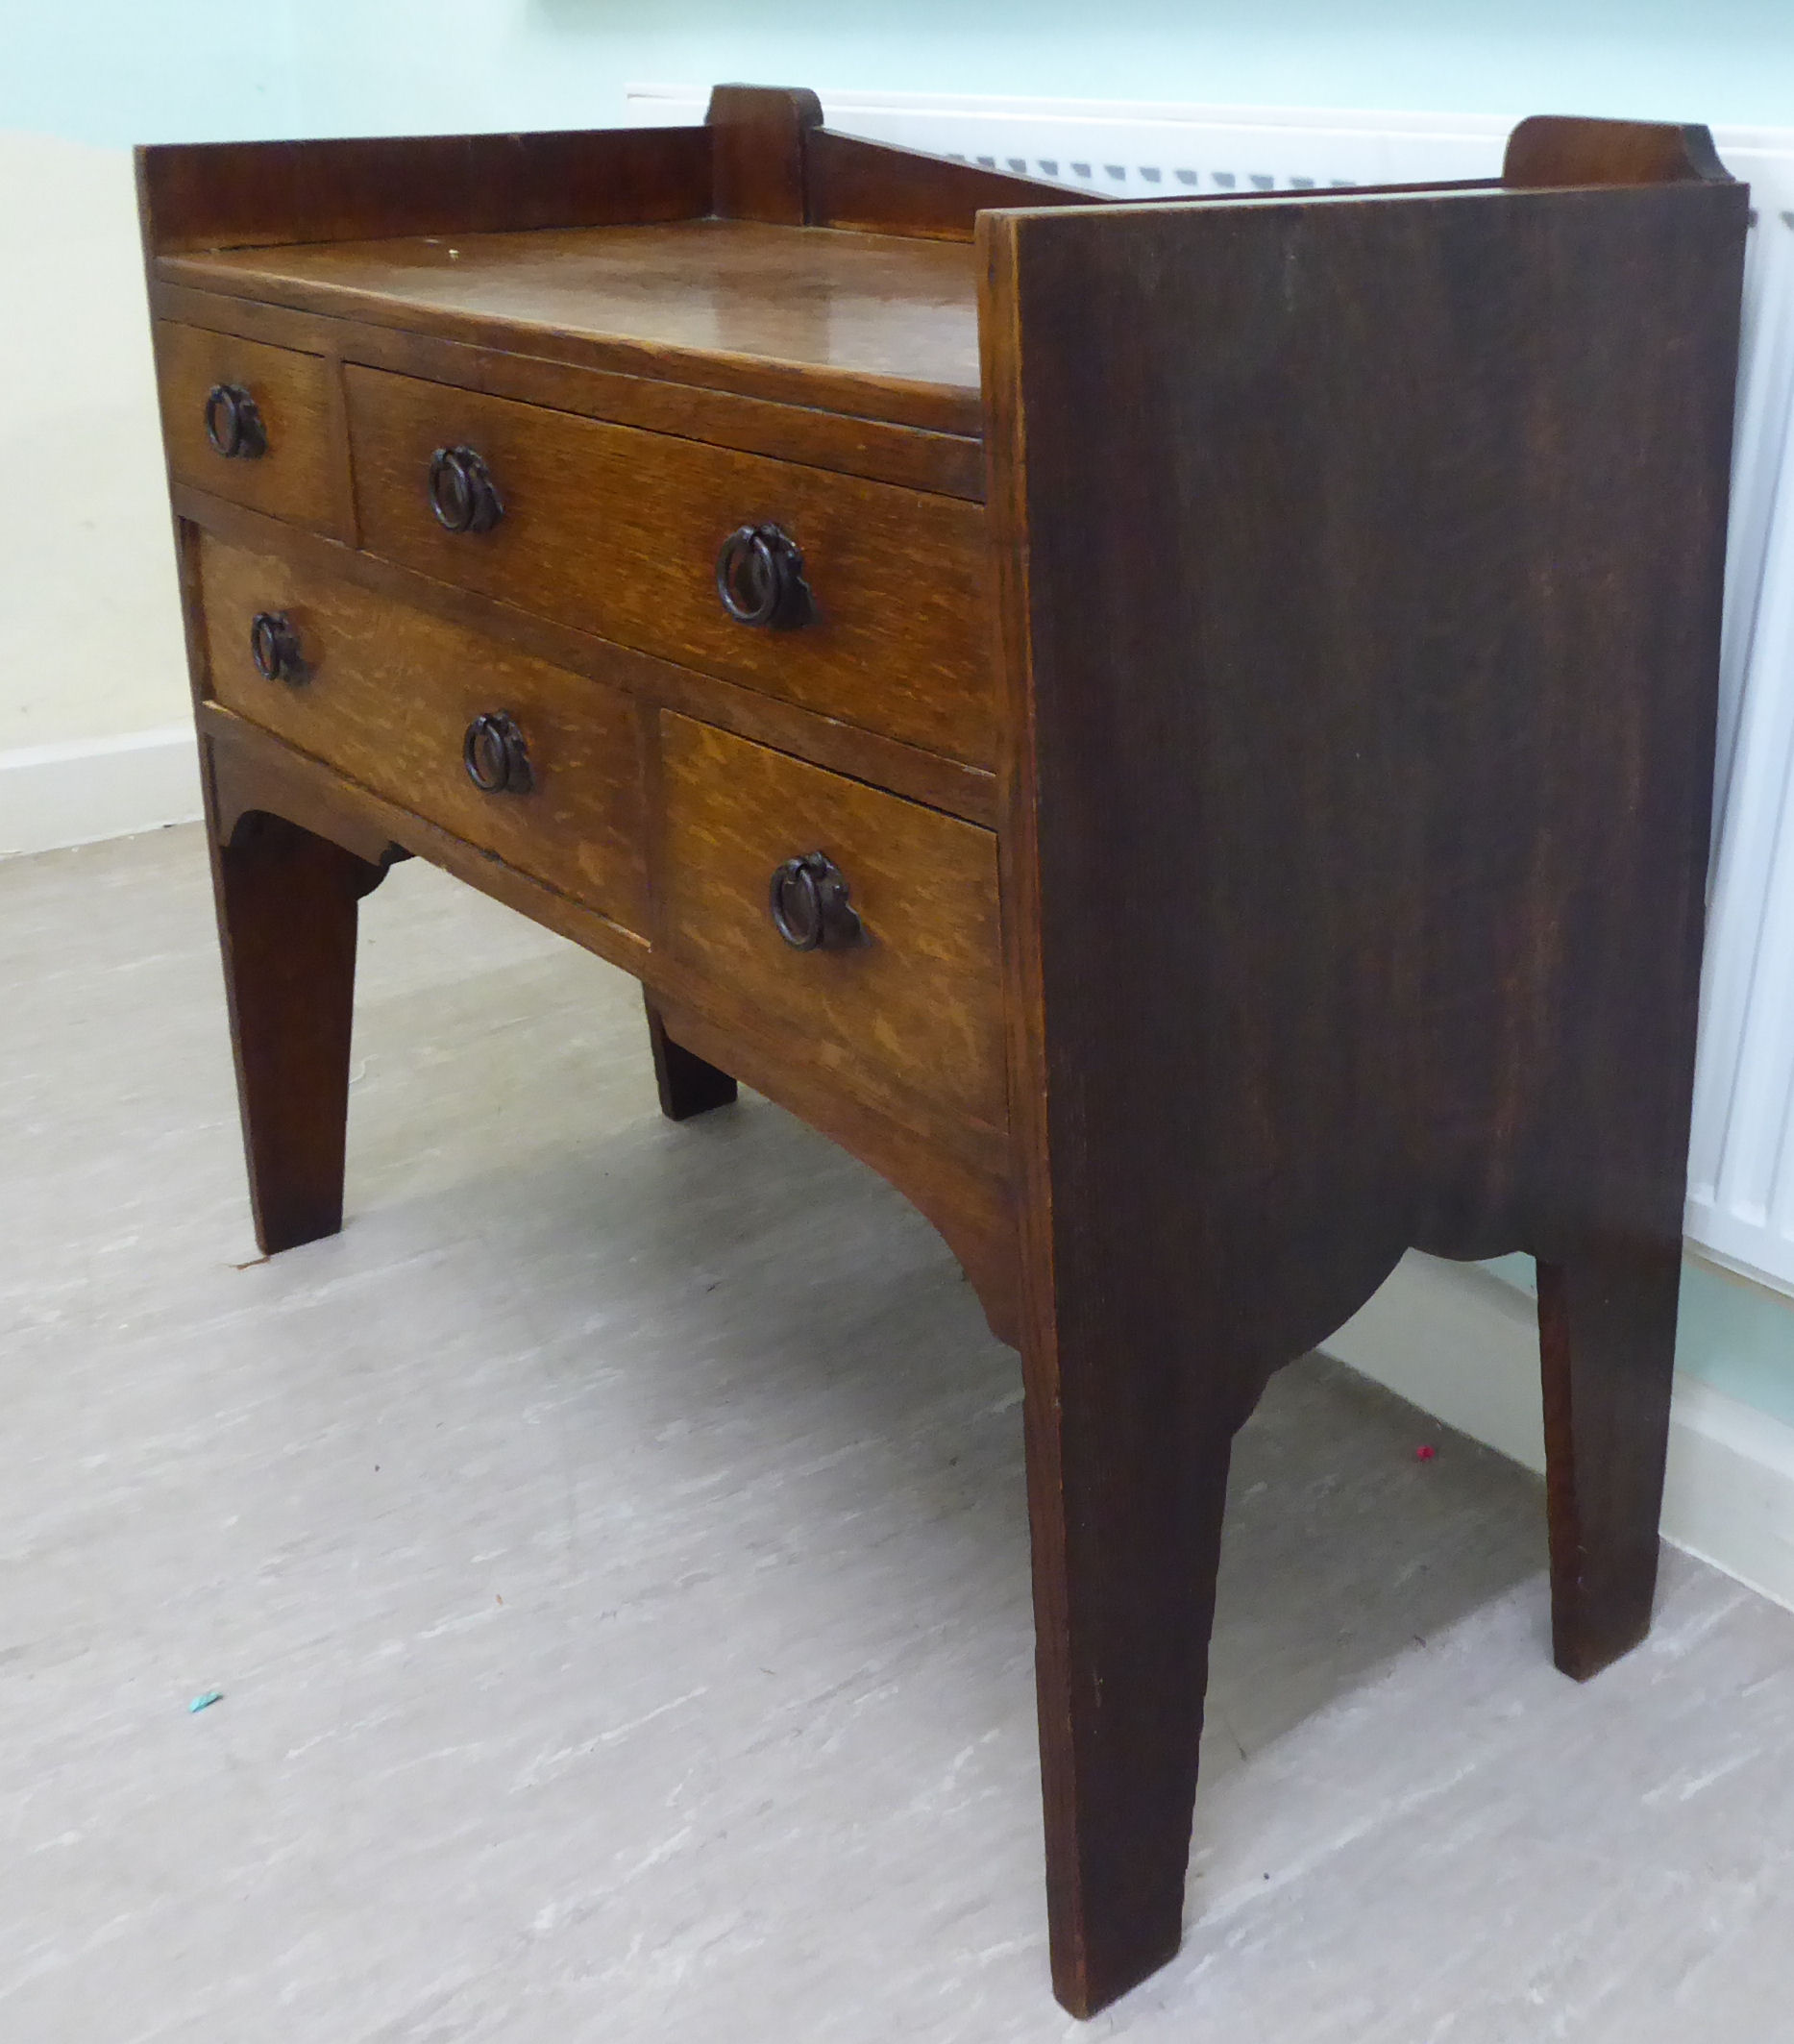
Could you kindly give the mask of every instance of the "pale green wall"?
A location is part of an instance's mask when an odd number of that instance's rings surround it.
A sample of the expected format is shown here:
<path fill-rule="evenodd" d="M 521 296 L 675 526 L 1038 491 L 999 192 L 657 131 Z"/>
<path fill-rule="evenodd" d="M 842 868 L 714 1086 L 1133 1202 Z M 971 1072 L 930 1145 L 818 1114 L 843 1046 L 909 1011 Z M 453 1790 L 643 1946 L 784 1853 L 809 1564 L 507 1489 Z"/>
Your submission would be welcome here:
<path fill-rule="evenodd" d="M 0 126 L 114 145 L 133 140 L 601 123 L 619 119 L 625 84 L 741 78 L 823 86 L 1012 92 L 1490 111 L 1582 111 L 1737 122 L 1794 123 L 1794 0 L 1290 0 L 1249 9 L 1233 0 L 1141 0 L 1101 10 L 1071 0 L 787 0 L 760 9 L 732 0 L 1 0 Z"/>

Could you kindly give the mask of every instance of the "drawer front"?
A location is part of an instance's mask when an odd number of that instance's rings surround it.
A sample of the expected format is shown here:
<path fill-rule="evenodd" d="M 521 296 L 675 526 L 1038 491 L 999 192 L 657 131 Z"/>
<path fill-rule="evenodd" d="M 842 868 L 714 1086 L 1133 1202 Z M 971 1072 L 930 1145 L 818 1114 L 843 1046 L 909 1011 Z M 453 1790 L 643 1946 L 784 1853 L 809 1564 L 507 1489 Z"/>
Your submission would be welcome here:
<path fill-rule="evenodd" d="M 346 372 L 358 512 L 367 548 L 432 575 L 670 660 L 749 684 L 807 707 L 975 765 L 995 758 L 995 689 L 982 506 L 353 366 Z M 719 549 L 739 528 L 775 525 L 799 548 L 814 615 L 799 626 L 741 624 L 725 610 L 716 583 Z M 488 529 L 449 532 L 431 509 L 429 474 L 435 450 L 467 447 L 482 459 L 503 509 Z"/>
<path fill-rule="evenodd" d="M 556 668 L 472 631 L 348 584 L 306 574 L 281 559 L 239 552 L 209 537 L 202 539 L 201 574 L 211 695 L 217 702 L 389 800 L 638 932 L 646 928 L 641 724 L 631 698 L 602 682 Z M 528 787 L 482 793 L 470 776 L 464 747 L 476 718 L 509 718 L 524 747 Z M 257 668 L 251 630 L 257 615 L 284 619 L 302 666 L 295 678 L 269 678 Z M 487 725 L 487 742 L 475 760 L 486 773 L 504 757 L 504 731 Z"/>
<path fill-rule="evenodd" d="M 163 320 L 156 325 L 157 357 L 163 431 L 171 471 L 182 481 L 262 512 L 325 531 L 338 530 L 330 364 L 322 357 Z M 209 401 L 213 391 L 246 392 L 254 407 L 254 419 L 241 416 L 236 454 L 222 453 L 208 434 Z M 212 428 L 226 447 L 233 444 L 233 401 L 226 400 L 212 405 Z"/>
<path fill-rule="evenodd" d="M 1005 1121 L 995 838 L 989 831 L 666 711 L 660 719 L 664 810 L 662 855 L 666 943 L 738 1009 L 747 1026 L 774 1030 L 782 1054 L 822 1069 L 888 1109 L 921 1101 L 999 1130 Z M 821 852 L 838 869 L 862 929 L 860 941 L 798 950 L 777 931 L 771 908 L 772 878 L 786 861 Z"/>

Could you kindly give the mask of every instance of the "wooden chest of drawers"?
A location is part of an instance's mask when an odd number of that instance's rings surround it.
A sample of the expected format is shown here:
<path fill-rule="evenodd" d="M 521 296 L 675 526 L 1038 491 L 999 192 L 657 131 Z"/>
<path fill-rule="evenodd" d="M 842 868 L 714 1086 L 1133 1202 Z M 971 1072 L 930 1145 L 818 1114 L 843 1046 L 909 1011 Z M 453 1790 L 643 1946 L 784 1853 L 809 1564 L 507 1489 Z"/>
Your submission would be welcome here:
<path fill-rule="evenodd" d="M 1229 1441 L 1269 1375 L 1356 1311 L 1406 1249 L 1539 1258 L 1557 1659 L 1585 1676 L 1643 1635 L 1654 1581 L 1700 949 L 1728 450 L 1745 202 L 1698 129 L 1529 121 L 1490 184 L 1117 206 L 829 134 L 810 94 L 722 87 L 701 129 L 145 151 L 140 160 L 146 254 L 253 1199 L 269 1252 L 340 1225 L 356 902 L 398 855 L 427 856 L 641 978 L 664 1111 L 682 1120 L 755 1085 L 854 1150 L 906 1192 L 945 1234 L 1024 1367 L 1054 1986 L 1074 2011 L 1102 2007 L 1177 1948 Z"/>

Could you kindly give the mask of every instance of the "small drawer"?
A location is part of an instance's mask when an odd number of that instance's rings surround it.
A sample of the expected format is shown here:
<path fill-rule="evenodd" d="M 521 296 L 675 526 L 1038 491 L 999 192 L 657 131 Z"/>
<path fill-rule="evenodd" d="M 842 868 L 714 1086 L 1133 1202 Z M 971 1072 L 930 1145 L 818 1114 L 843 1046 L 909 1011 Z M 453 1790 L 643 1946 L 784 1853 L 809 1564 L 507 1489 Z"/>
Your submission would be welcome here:
<path fill-rule="evenodd" d="M 638 932 L 646 928 L 641 727 L 633 701 L 620 689 L 556 668 L 479 634 L 340 581 L 307 575 L 283 560 L 241 552 L 203 536 L 201 573 L 210 689 L 214 700 L 362 785 Z"/>
<path fill-rule="evenodd" d="M 358 513 L 366 548 L 433 576 L 689 667 L 720 676 L 943 754 L 984 766 L 995 758 L 995 686 L 983 512 L 978 505 L 354 366 L 346 371 Z M 738 541 L 729 598 L 741 612 L 773 611 L 765 623 L 744 622 L 725 604 L 718 560 L 734 534 Z"/>
<path fill-rule="evenodd" d="M 1005 1122 L 995 838 L 983 829 L 668 711 L 660 719 L 664 813 L 662 848 L 665 942 L 737 1011 L 738 1025 L 772 1034 L 781 1055 L 822 1070 L 889 1111 L 921 1102 L 999 1131 Z"/>
<path fill-rule="evenodd" d="M 184 482 L 270 515 L 332 533 L 340 529 L 335 480 L 339 457 L 332 439 L 330 365 L 323 357 L 163 320 L 156 325 L 156 347 L 164 437 L 171 472 Z"/>

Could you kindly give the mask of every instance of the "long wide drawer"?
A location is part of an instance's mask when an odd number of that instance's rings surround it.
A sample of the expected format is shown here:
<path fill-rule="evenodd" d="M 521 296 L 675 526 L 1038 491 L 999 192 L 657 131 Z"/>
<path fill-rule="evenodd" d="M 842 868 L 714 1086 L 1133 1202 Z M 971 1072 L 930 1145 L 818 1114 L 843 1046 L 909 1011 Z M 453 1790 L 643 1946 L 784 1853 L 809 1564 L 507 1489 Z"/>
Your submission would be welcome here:
<path fill-rule="evenodd" d="M 158 376 L 165 444 L 171 471 L 181 480 L 251 508 L 322 530 L 336 532 L 340 527 L 337 482 L 341 455 L 333 422 L 330 364 L 319 356 L 162 320 L 156 327 Z"/>
<path fill-rule="evenodd" d="M 426 573 L 651 653 L 747 683 L 807 707 L 973 764 L 990 765 L 996 749 L 993 632 L 982 506 L 363 368 L 346 371 L 358 516 L 366 548 Z M 719 591 L 718 556 L 732 533 L 774 527 L 799 552 L 808 601 L 797 592 L 769 624 L 741 623 Z M 736 590 L 753 598 L 763 586 L 750 547 Z M 464 470 L 442 485 L 444 456 Z"/>
<path fill-rule="evenodd" d="M 205 535 L 199 542 L 209 684 L 214 700 L 370 789 L 640 933 L 647 927 L 641 726 L 632 699 L 599 680 L 563 671 L 482 635 L 350 584 L 302 571 L 283 559 L 246 553 Z"/>
<path fill-rule="evenodd" d="M 703 975 L 743 1026 L 773 1033 L 783 1056 L 824 1071 L 880 1106 L 902 1115 L 920 1102 L 1000 1131 L 1005 1121 L 995 838 L 986 830 L 669 711 L 660 716 L 664 939 L 676 956 Z M 793 945 L 817 934 L 819 907 L 825 924 L 812 948 Z"/>

